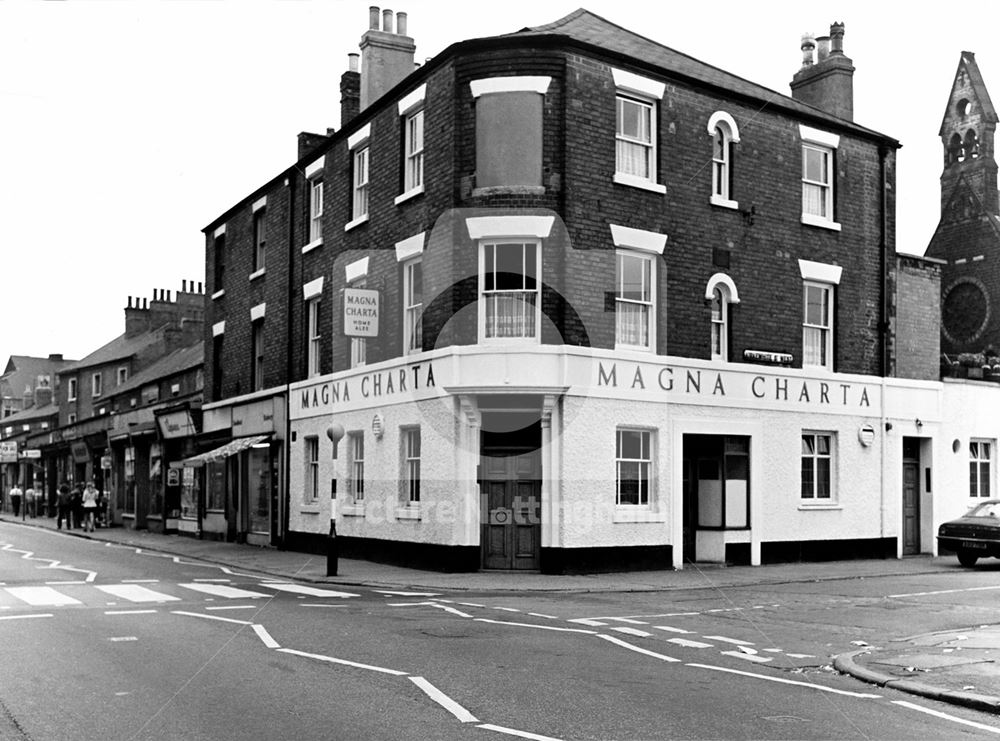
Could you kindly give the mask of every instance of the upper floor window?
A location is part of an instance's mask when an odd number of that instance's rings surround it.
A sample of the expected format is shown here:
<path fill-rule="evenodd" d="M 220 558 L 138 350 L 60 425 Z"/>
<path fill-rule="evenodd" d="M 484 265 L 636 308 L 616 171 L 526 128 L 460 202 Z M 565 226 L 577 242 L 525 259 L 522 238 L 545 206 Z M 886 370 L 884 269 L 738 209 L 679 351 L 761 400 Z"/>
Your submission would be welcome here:
<path fill-rule="evenodd" d="M 352 219 L 356 220 L 368 215 L 369 207 L 369 148 L 366 146 L 355 151 L 353 155 L 353 198 Z"/>
<path fill-rule="evenodd" d="M 729 361 L 730 317 L 730 305 L 739 302 L 736 286 L 726 274 L 718 273 L 710 279 L 707 288 L 705 298 L 709 303 L 711 308 L 711 334 L 710 338 L 711 360 Z"/>
<path fill-rule="evenodd" d="M 251 390 L 256 391 L 264 388 L 264 319 L 261 318 L 252 322 L 251 341 L 252 346 L 251 349 L 252 354 L 251 361 Z"/>
<path fill-rule="evenodd" d="M 217 294 L 225 288 L 224 282 L 226 269 L 225 226 L 224 225 L 215 230 L 213 241 L 213 283 L 214 293 Z"/>
<path fill-rule="evenodd" d="M 212 398 L 218 400 L 222 395 L 222 389 L 224 376 L 223 347 L 224 334 L 221 333 L 213 336 L 212 351 Z"/>
<path fill-rule="evenodd" d="M 802 223 L 840 230 L 840 226 L 835 220 L 834 210 L 835 204 L 835 152 L 839 144 L 839 136 L 800 125 L 802 144 Z"/>
<path fill-rule="evenodd" d="M 663 98 L 665 84 L 623 70 L 611 69 L 617 90 L 616 99 L 616 165 L 615 182 L 644 188 L 664 193 L 665 187 L 657 183 L 657 102 Z"/>
<path fill-rule="evenodd" d="M 307 301 L 307 377 L 313 377 L 321 374 L 321 345 L 320 322 L 320 312 L 321 302 L 318 296 Z"/>
<path fill-rule="evenodd" d="M 122 366 L 117 368 L 116 375 L 116 385 L 120 386 L 127 382 L 129 374 L 128 366 Z"/>
<path fill-rule="evenodd" d="M 262 207 L 253 212 L 253 233 L 254 245 L 253 268 L 254 273 L 266 269 L 266 208 Z"/>
<path fill-rule="evenodd" d="M 423 185 L 424 173 L 423 169 L 424 129 L 424 111 L 420 109 L 405 118 L 405 133 L 404 192 L 409 192 Z"/>
<path fill-rule="evenodd" d="M 75 401 L 77 398 L 77 378 L 73 377 L 68 379 L 67 388 L 67 397 L 68 401 Z"/>
<path fill-rule="evenodd" d="M 404 354 L 419 352 L 423 351 L 422 334 L 423 281 L 422 274 L 422 260 L 419 256 L 403 263 L 403 312 Z"/>
<path fill-rule="evenodd" d="M 618 250 L 616 256 L 616 346 L 647 350 L 654 350 L 653 331 L 655 315 L 655 265 L 651 255 L 630 251 Z"/>
<path fill-rule="evenodd" d="M 834 310 L 834 287 L 840 283 L 842 267 L 803 260 L 799 260 L 800 272 L 803 279 L 803 366 L 816 366 L 833 370 Z"/>
<path fill-rule="evenodd" d="M 534 339 L 538 337 L 541 254 L 540 242 L 512 240 L 508 241 L 489 241 L 481 244 L 480 259 L 480 337 L 486 339 Z"/>
<path fill-rule="evenodd" d="M 710 200 L 712 204 L 737 209 L 738 204 L 733 197 L 733 161 L 734 143 L 739 141 L 739 133 L 735 120 L 727 113 L 719 111 L 711 116 L 708 123 L 708 132 L 712 137 L 712 194 Z"/>
<path fill-rule="evenodd" d="M 552 78 L 545 76 L 504 76 L 480 79 L 470 82 L 470 88 L 475 101 L 475 129 L 476 163 L 474 195 L 494 189 L 517 188 L 519 192 L 543 193 L 543 125 L 545 97 Z"/>
<path fill-rule="evenodd" d="M 94 373 L 92 376 L 92 397 L 98 397 L 102 395 L 103 379 L 101 373 Z"/>
<path fill-rule="evenodd" d="M 310 180 L 310 220 L 309 239 L 310 243 L 320 240 L 322 236 L 322 228 L 324 183 L 323 178 L 319 177 Z"/>
<path fill-rule="evenodd" d="M 970 477 L 969 496 L 974 497 L 982 497 L 987 498 L 991 496 L 991 474 L 992 442 L 980 440 L 972 440 L 969 445 Z"/>

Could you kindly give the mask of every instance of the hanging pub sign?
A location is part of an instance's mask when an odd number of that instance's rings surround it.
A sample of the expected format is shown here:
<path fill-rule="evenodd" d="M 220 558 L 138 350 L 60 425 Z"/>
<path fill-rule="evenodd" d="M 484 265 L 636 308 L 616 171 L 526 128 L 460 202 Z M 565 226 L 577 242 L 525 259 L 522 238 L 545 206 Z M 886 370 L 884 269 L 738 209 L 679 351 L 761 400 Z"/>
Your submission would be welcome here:
<path fill-rule="evenodd" d="M 7 463 L 17 462 L 18 458 L 18 445 L 17 441 L 4 441 L 0 443 L 0 462 Z"/>
<path fill-rule="evenodd" d="M 344 335 L 351 337 L 378 337 L 379 301 L 379 292 L 376 290 L 356 288 L 344 288 Z"/>
<path fill-rule="evenodd" d="M 71 444 L 71 451 L 74 462 L 79 463 L 85 463 L 89 461 L 90 456 L 88 446 L 82 442 L 75 442 Z"/>

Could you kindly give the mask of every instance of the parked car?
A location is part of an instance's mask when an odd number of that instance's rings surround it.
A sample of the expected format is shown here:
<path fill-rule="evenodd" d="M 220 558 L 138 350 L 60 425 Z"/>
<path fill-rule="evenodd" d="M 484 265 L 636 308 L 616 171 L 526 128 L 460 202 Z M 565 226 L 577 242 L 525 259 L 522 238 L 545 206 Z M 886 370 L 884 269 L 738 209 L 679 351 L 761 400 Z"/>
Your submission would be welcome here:
<path fill-rule="evenodd" d="M 940 549 L 956 552 L 959 562 L 966 567 L 973 567 L 980 557 L 1000 557 L 1000 499 L 989 499 L 973 507 L 963 517 L 940 524 L 937 538 Z"/>

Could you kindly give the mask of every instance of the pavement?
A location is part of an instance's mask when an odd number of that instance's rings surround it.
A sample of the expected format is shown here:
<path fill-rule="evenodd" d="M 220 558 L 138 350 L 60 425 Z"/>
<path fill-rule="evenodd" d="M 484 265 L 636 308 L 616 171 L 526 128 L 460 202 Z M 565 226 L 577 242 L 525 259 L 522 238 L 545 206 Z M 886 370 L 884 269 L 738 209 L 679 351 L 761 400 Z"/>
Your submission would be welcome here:
<path fill-rule="evenodd" d="M 278 549 L 114 527 L 100 528 L 91 533 L 80 530 L 67 530 L 68 534 L 213 563 L 265 575 L 317 583 L 359 587 L 396 588 L 475 592 L 657 592 L 858 579 L 874 577 L 941 573 L 933 557 L 779 564 L 763 566 L 689 566 L 683 569 L 571 575 L 505 572 L 447 573 L 414 569 L 357 559 L 337 558 L 337 575 L 327 575 L 327 556 Z M 835 668 L 864 682 L 962 706 L 1000 714 L 1000 623 L 889 639 L 882 646 L 862 645 L 857 650 L 834 657 Z M 56 530 L 54 517 L 14 518 L 10 512 L 2 512 L 0 522 Z"/>

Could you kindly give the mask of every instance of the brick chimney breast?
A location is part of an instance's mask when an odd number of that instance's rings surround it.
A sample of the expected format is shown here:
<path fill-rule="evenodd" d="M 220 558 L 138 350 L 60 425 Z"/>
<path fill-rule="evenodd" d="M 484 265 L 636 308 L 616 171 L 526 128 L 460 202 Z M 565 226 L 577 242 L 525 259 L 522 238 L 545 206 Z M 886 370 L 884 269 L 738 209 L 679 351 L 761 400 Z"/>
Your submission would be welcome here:
<path fill-rule="evenodd" d="M 808 62 L 812 56 L 812 38 L 804 35 L 802 42 L 803 66 L 794 76 L 790 84 L 792 98 L 821 109 L 834 116 L 853 121 L 853 76 L 855 69 L 851 60 L 843 52 L 844 23 L 831 24 L 830 35 L 815 39 L 819 46 L 815 63 Z"/>
<path fill-rule="evenodd" d="M 414 68 L 415 43 L 411 37 L 394 31 L 393 12 L 387 9 L 382 12 L 382 25 L 379 29 L 379 7 L 370 6 L 370 26 L 360 41 L 361 59 L 360 86 L 360 111 L 364 110 L 411 73 Z M 406 14 L 402 16 L 401 31 L 406 29 Z"/>

